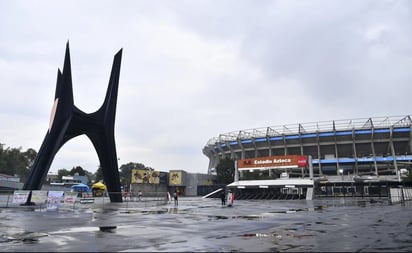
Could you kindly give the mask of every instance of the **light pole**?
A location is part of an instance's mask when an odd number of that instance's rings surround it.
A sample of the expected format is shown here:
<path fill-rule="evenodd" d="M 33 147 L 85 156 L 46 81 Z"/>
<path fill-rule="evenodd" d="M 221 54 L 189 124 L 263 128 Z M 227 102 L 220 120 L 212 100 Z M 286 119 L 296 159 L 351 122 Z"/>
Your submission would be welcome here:
<path fill-rule="evenodd" d="M 235 157 L 234 164 L 234 169 L 235 167 L 234 175 L 234 182 L 238 182 L 239 180 L 238 167 L 237 160 Z"/>

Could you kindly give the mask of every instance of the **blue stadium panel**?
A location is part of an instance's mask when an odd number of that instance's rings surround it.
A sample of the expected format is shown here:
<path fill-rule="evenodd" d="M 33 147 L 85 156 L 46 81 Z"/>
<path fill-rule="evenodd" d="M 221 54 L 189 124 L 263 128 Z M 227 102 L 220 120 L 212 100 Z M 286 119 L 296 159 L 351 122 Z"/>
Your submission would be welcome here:
<path fill-rule="evenodd" d="M 381 133 L 390 133 L 390 129 L 378 129 L 374 130 L 374 133 L 378 133 L 376 134 Z"/>
<path fill-rule="evenodd" d="M 355 130 L 355 134 L 360 134 L 358 135 L 367 134 L 371 134 L 372 132 L 372 130 L 368 129 L 370 130 Z"/>
<path fill-rule="evenodd" d="M 323 159 L 319 162 L 322 164 L 336 164 L 336 159 Z"/>
<path fill-rule="evenodd" d="M 297 135 L 289 135 L 284 137 L 286 138 L 284 139 L 289 140 L 293 139 L 297 139 L 300 137 Z"/>
<path fill-rule="evenodd" d="M 393 132 L 410 132 L 410 128 L 395 128 L 394 127 Z"/>
<path fill-rule="evenodd" d="M 302 133 L 301 138 L 316 138 L 317 136 L 317 134 L 313 133 L 311 134 L 303 134 Z"/>
<path fill-rule="evenodd" d="M 359 157 L 361 158 L 357 158 L 357 162 L 373 162 L 374 161 L 373 157 Z"/>
<path fill-rule="evenodd" d="M 265 142 L 266 140 L 266 138 L 258 138 L 254 140 L 256 141 L 254 142 Z"/>
<path fill-rule="evenodd" d="M 324 133 L 319 133 L 319 137 L 329 137 L 334 136 L 334 133 L 332 132 L 322 132 Z"/>
<path fill-rule="evenodd" d="M 339 132 L 336 132 L 336 136 L 344 136 L 348 135 L 351 136 L 352 135 L 352 131 L 343 131 Z"/>
<path fill-rule="evenodd" d="M 338 161 L 340 163 L 353 163 L 355 162 L 355 158 L 339 158 Z"/>
<path fill-rule="evenodd" d="M 376 157 L 376 161 L 379 162 L 384 162 L 389 161 L 393 162 L 394 158 L 393 160 L 393 157 L 389 156 L 391 157 Z"/>
<path fill-rule="evenodd" d="M 278 141 L 283 140 L 283 137 L 281 136 L 275 136 L 277 137 L 272 137 L 268 139 L 271 141 Z"/>
<path fill-rule="evenodd" d="M 412 155 L 408 155 L 404 156 L 399 156 L 395 159 L 397 160 L 404 161 L 408 161 L 412 160 Z"/>
<path fill-rule="evenodd" d="M 341 158 L 337 159 L 323 159 L 319 162 L 322 164 L 336 164 L 338 161 L 340 164 L 347 163 L 354 163 L 355 161 L 355 159 L 353 158 Z"/>

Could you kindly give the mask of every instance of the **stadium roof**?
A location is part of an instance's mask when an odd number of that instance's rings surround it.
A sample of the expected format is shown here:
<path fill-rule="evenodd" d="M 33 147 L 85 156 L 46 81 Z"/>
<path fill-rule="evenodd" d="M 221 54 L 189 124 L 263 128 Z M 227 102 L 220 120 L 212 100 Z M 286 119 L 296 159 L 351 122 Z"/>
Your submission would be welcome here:
<path fill-rule="evenodd" d="M 341 131 L 357 129 L 385 128 L 394 127 L 410 127 L 412 124 L 411 115 L 405 116 L 394 116 L 370 118 L 364 118 L 340 120 L 322 121 L 316 122 L 302 123 L 265 127 L 234 131 L 221 134 L 217 137 L 213 137 L 207 142 L 207 146 L 234 140 L 258 138 L 270 136 L 278 136 L 303 133 L 308 133 L 330 131 Z"/>

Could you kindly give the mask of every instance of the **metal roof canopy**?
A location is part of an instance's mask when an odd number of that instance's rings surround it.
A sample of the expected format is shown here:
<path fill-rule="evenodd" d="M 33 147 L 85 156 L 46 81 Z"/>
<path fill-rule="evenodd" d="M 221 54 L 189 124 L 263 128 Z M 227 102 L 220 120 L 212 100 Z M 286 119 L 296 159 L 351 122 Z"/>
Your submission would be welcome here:
<path fill-rule="evenodd" d="M 229 187 L 246 188 L 265 186 L 282 186 L 286 187 L 295 186 L 312 186 L 312 188 L 314 184 L 314 180 L 310 179 L 304 179 L 301 178 L 297 179 L 285 179 L 263 180 L 240 180 L 232 183 L 226 186 Z"/>

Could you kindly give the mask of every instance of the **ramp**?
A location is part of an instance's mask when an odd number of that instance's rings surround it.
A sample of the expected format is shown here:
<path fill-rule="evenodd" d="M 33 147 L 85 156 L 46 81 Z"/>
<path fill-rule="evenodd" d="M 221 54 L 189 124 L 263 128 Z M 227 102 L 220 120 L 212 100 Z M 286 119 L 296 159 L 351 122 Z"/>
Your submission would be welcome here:
<path fill-rule="evenodd" d="M 216 190 L 202 197 L 202 198 L 206 198 L 222 190 L 224 188 L 220 188 Z"/>

